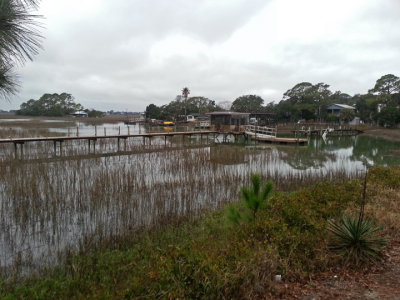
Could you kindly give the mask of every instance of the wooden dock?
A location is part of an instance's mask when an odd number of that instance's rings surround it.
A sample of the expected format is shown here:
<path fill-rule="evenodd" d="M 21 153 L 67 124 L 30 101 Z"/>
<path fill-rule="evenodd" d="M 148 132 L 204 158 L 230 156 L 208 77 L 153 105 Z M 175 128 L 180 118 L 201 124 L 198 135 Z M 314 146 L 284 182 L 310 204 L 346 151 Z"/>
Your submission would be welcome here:
<path fill-rule="evenodd" d="M 151 146 L 151 138 L 156 137 L 164 137 L 165 145 L 167 141 L 167 137 L 180 136 L 184 137 L 185 136 L 200 135 L 200 136 L 213 134 L 217 134 L 217 131 L 207 130 L 201 131 L 194 131 L 176 132 L 172 131 L 168 132 L 153 132 L 138 134 L 128 134 L 106 135 L 82 136 L 64 136 L 42 137 L 11 138 L 5 139 L 0 139 L 0 144 L 14 144 L 15 152 L 15 157 L 17 157 L 17 149 L 19 144 L 21 155 L 22 157 L 23 151 L 23 146 L 25 143 L 36 142 L 53 142 L 54 148 L 54 153 L 57 154 L 57 143 L 59 144 L 60 154 L 62 150 L 62 146 L 63 142 L 67 141 L 86 140 L 88 143 L 88 151 L 90 152 L 92 146 L 95 152 L 96 142 L 97 140 L 106 139 L 117 139 L 117 148 L 120 152 L 120 141 L 125 139 L 125 141 L 129 138 L 143 138 L 143 144 L 146 145 L 146 138 Z"/>
<path fill-rule="evenodd" d="M 71 140 L 86 140 L 109 139 L 122 139 L 142 137 L 143 138 L 150 138 L 160 136 L 166 137 L 171 136 L 180 136 L 203 135 L 214 134 L 219 133 L 216 131 L 204 130 L 202 131 L 196 131 L 174 132 L 160 132 L 137 134 L 129 134 L 107 135 L 83 136 L 65 136 L 43 137 L 36 137 L 20 138 L 16 138 L 0 139 L 0 144 L 9 143 L 19 144 L 23 144 L 27 142 L 35 142 L 50 141 L 61 142 Z"/>
<path fill-rule="evenodd" d="M 328 131 L 327 134 L 329 136 L 352 136 L 357 135 L 363 133 L 361 130 L 353 128 L 344 128 L 342 129 L 333 129 L 333 131 Z M 326 128 L 322 129 L 308 129 L 296 130 L 292 132 L 297 136 L 321 136 L 325 132 Z"/>
<path fill-rule="evenodd" d="M 125 149 L 122 151 L 126 151 L 126 140 L 133 138 L 143 138 L 143 146 L 151 145 L 151 139 L 154 137 L 163 137 L 165 145 L 167 145 L 167 137 L 182 136 L 183 139 L 186 136 L 195 136 L 193 135 L 207 136 L 207 141 L 210 134 L 215 141 L 221 134 L 223 138 L 222 142 L 230 142 L 228 136 L 232 136 L 234 143 L 238 141 L 240 137 L 244 137 L 245 142 L 251 138 L 256 142 L 262 142 L 275 144 L 298 145 L 307 145 L 308 140 L 304 138 L 281 138 L 275 137 L 249 136 L 241 131 L 221 132 L 213 130 L 200 130 L 198 131 L 184 131 L 152 132 L 133 134 L 123 134 L 105 135 L 81 136 L 77 135 L 73 136 L 68 135 L 64 136 L 38 137 L 18 137 L 14 138 L 10 137 L 5 139 L 0 139 L 0 144 L 13 144 L 15 151 L 15 158 L 18 158 L 18 149 L 20 153 L 20 158 L 23 158 L 23 147 L 25 143 L 44 142 L 48 142 L 53 143 L 55 156 L 59 151 L 60 155 L 63 153 L 63 143 L 67 141 L 87 141 L 88 149 L 88 153 L 96 154 L 96 140 L 115 139 L 117 143 L 117 153 L 121 152 L 120 141 L 124 141 Z"/>
<path fill-rule="evenodd" d="M 294 145 L 307 145 L 308 143 L 308 139 L 302 138 L 293 138 L 273 137 L 263 137 L 253 136 L 252 139 L 262 142 L 269 143 L 277 144 Z"/>

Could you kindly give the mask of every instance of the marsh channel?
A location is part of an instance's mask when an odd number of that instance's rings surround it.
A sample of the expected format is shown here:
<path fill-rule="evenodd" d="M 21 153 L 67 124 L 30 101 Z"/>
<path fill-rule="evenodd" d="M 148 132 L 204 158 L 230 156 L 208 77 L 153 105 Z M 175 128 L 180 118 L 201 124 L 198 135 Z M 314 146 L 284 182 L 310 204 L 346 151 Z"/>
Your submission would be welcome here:
<path fill-rule="evenodd" d="M 273 180 L 276 190 L 289 191 L 322 180 L 339 180 L 363 176 L 367 165 L 400 165 L 400 144 L 365 135 L 330 137 L 325 141 L 318 137 L 311 138 L 307 146 L 282 146 L 251 142 L 223 143 L 218 139 L 194 136 L 190 137 L 153 138 L 151 144 L 143 145 L 143 140 L 139 138 L 126 139 L 122 150 L 118 151 L 115 139 L 98 141 L 96 153 L 88 153 L 86 141 L 69 141 L 64 143 L 63 152 L 54 156 L 52 143 L 27 143 L 24 147 L 24 155 L 15 159 L 14 144 L 0 144 L 0 270 L 5 276 L 30 274 L 46 266 L 52 266 L 62 263 L 67 252 L 89 251 L 103 243 L 109 243 L 151 226 L 162 226 L 181 216 L 192 218 L 240 199 L 240 187 L 248 184 L 251 174 L 260 173 L 264 180 Z M 0 138 L 76 134 L 87 135 L 120 133 L 134 133 L 162 130 L 164 128 L 150 128 L 139 124 L 127 126 L 123 123 L 104 123 L 98 122 L 94 125 L 81 120 L 33 119 L 4 119 L 0 120 Z"/>

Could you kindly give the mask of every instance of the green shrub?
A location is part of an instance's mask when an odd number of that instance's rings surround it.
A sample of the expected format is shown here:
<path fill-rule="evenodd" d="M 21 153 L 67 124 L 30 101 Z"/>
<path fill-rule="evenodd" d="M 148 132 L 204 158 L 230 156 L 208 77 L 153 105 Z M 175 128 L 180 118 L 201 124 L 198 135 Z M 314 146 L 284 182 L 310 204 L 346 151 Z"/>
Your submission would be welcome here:
<path fill-rule="evenodd" d="M 241 187 L 241 193 L 242 199 L 244 206 L 244 212 L 241 213 L 235 206 L 229 206 L 227 216 L 232 223 L 237 224 L 245 218 L 255 220 L 257 212 L 265 205 L 268 199 L 273 188 L 273 183 L 269 181 L 265 183 L 261 191 L 261 174 L 253 174 L 251 178 L 252 183 L 252 187 Z"/>
<path fill-rule="evenodd" d="M 388 167 L 379 166 L 371 168 L 370 168 L 368 177 L 368 181 L 370 184 L 377 185 L 388 188 L 396 189 L 400 188 L 400 167 L 396 166 Z"/>

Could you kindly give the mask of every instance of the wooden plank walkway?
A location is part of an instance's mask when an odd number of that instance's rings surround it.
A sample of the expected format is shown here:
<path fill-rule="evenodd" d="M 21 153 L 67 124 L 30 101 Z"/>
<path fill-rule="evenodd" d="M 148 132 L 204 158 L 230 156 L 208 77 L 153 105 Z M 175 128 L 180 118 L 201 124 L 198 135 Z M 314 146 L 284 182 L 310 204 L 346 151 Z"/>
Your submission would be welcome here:
<path fill-rule="evenodd" d="M 47 141 L 60 142 L 72 140 L 87 140 L 108 139 L 115 138 L 119 139 L 123 139 L 139 137 L 148 138 L 160 136 L 166 137 L 169 136 L 184 136 L 212 134 L 217 134 L 217 131 L 212 131 L 208 130 L 206 131 L 197 131 L 175 132 L 157 132 L 153 133 L 133 134 L 104 135 L 86 136 L 64 136 L 42 137 L 38 137 L 16 138 L 0 139 L 0 144 L 9 143 L 19 144 L 23 144 L 27 142 L 38 142 Z"/>
<path fill-rule="evenodd" d="M 308 139 L 300 138 L 289 138 L 269 137 L 264 137 L 252 136 L 252 139 L 254 139 L 258 141 L 263 142 L 277 144 L 297 145 L 307 145 L 308 143 Z"/>
<path fill-rule="evenodd" d="M 329 136 L 350 136 L 357 135 L 363 133 L 361 130 L 353 128 L 346 128 L 344 129 L 335 129 L 332 131 L 328 131 L 327 134 Z M 292 132 L 296 135 L 303 136 L 313 135 L 320 136 L 325 132 L 326 128 L 324 129 L 313 129 L 309 130 L 305 129 L 301 130 L 296 130 Z"/>

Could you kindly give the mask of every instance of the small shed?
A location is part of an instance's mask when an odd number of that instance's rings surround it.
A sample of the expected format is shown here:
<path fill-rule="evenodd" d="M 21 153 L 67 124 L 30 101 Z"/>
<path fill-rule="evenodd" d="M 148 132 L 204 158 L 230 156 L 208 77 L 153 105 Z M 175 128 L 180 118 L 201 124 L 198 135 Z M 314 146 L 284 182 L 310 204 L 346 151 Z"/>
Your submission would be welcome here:
<path fill-rule="evenodd" d="M 351 106 L 343 104 L 333 104 L 329 106 L 326 109 L 328 113 L 328 114 L 340 117 L 340 112 L 344 109 L 348 109 L 355 110 L 355 108 Z"/>
<path fill-rule="evenodd" d="M 216 130 L 223 131 L 239 131 L 244 130 L 244 126 L 249 124 L 249 117 L 250 113 L 244 113 L 228 111 L 224 111 L 220 112 L 212 112 L 207 114 L 210 115 L 211 125 L 214 126 Z"/>

